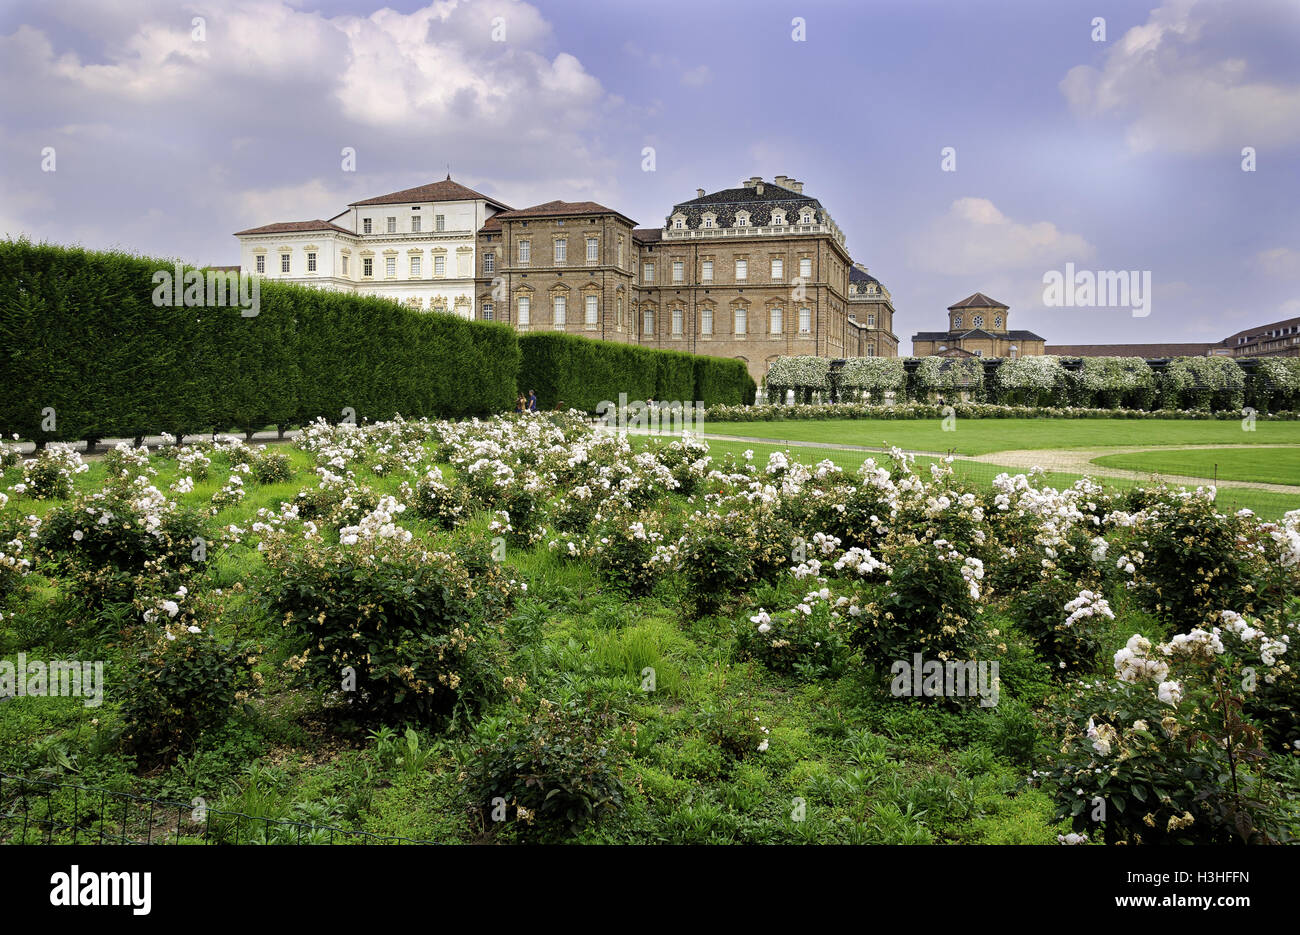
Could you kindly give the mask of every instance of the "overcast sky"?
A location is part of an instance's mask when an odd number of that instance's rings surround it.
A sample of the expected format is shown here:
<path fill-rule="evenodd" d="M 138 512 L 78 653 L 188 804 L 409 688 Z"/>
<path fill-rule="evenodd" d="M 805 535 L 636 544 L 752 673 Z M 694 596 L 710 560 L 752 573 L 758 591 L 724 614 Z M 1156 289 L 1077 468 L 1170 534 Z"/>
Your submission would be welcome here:
<path fill-rule="evenodd" d="M 854 2 L 537 0 L 376 4 L 367 0 L 199 2 L 156 0 L 5 0 L 0 18 L 0 233 L 217 264 L 237 263 L 236 229 L 278 221 L 332 217 L 351 201 L 439 179 L 446 174 L 519 208 L 555 198 L 599 201 L 649 226 L 661 226 L 673 203 L 759 175 L 784 174 L 805 182 L 846 233 L 850 251 L 891 289 L 905 355 L 913 332 L 943 328 L 946 306 L 978 289 L 1011 305 L 1012 327 L 1036 330 L 1052 344 L 1207 340 L 1300 312 L 1300 2 L 1294 0 L 1004 0 L 858 0 Z M 1137 319 L 1128 310 L 1045 308 L 1042 276 L 1069 263 L 1088 270 L 1151 270 L 1151 314 Z M 356 149 L 356 172 L 342 171 L 342 148 Z M 1244 146 L 1256 150 L 1256 172 L 1242 172 Z M 956 149 L 956 171 L 942 171 L 943 148 Z M 54 147 L 55 172 L 41 171 L 45 147 Z M 1105 18 L 1106 41 L 1094 41 L 1095 17 Z M 647 145 L 655 150 L 654 172 L 642 170 Z M 204 18 L 202 42 L 195 39 L 194 16 Z M 500 16 L 505 42 L 492 38 Z"/>

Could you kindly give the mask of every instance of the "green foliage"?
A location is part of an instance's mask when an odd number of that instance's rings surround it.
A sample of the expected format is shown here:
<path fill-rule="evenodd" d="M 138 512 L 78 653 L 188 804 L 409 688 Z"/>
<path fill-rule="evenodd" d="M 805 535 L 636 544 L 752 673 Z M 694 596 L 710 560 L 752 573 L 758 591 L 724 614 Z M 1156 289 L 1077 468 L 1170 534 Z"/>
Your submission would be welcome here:
<path fill-rule="evenodd" d="M 121 709 L 124 727 L 121 739 L 127 751 L 147 760 L 164 760 L 193 747 L 204 732 L 223 725 L 232 713 L 236 702 L 244 700 L 254 681 L 252 667 L 257 659 L 246 646 L 224 645 L 208 634 L 191 632 L 184 626 L 169 625 L 153 637 L 136 658 Z"/>
<path fill-rule="evenodd" d="M 559 706 L 542 699 L 533 714 L 512 717 L 500 725 L 490 724 L 481 733 L 488 735 L 474 753 L 466 776 L 469 798 L 482 815 L 485 827 L 491 830 L 513 829 L 520 839 L 554 839 L 618 811 L 623 805 L 623 787 L 618 775 L 616 754 L 602 737 L 605 719 L 575 702 Z"/>

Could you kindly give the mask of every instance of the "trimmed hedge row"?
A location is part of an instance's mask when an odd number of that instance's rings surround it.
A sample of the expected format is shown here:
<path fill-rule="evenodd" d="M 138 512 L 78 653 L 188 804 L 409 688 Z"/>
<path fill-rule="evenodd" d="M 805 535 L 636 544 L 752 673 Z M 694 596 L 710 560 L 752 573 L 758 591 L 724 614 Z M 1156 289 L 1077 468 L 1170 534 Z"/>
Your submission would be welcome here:
<path fill-rule="evenodd" d="M 592 412 L 602 399 L 697 400 L 713 405 L 752 402 L 755 388 L 742 361 L 647 349 L 556 334 L 518 335 L 509 325 L 413 311 L 393 301 L 261 280 L 257 315 L 244 317 L 234 295 L 225 306 L 155 303 L 158 272 L 193 274 L 196 268 L 119 252 L 96 252 L 18 240 L 0 242 L 0 429 L 39 441 L 135 437 L 163 432 L 180 436 L 236 428 L 250 433 L 267 425 L 303 424 L 318 417 L 337 422 L 347 411 L 359 421 L 422 416 L 455 418 L 512 410 L 519 388 L 539 390 L 539 409 L 562 403 Z"/>
<path fill-rule="evenodd" d="M 737 405 L 752 402 L 757 388 L 743 361 L 620 344 L 560 333 L 539 332 L 518 335 L 521 358 L 518 381 L 522 391 L 537 391 L 539 409 L 574 408 L 593 413 L 602 401 L 617 402 L 621 393 L 629 400 L 701 401 L 708 405 Z"/>

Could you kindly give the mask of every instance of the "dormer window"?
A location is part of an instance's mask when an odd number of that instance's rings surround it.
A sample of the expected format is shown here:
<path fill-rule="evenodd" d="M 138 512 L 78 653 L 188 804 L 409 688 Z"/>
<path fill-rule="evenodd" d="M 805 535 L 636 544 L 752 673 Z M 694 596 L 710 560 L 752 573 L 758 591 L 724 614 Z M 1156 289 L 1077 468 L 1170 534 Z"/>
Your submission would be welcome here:
<path fill-rule="evenodd" d="M 748 212 L 741 211 L 736 214 L 735 222 L 734 226 L 739 227 L 749 227 L 750 217 Z"/>
<path fill-rule="evenodd" d="M 814 223 L 814 216 L 812 210 L 805 210 L 801 213 L 800 224 L 810 224 Z"/>
<path fill-rule="evenodd" d="M 678 213 L 673 215 L 671 219 L 672 223 L 672 228 L 675 230 L 683 230 L 687 227 L 685 214 Z"/>
<path fill-rule="evenodd" d="M 702 216 L 701 225 L 703 228 L 712 229 L 716 227 L 716 215 L 712 213 L 707 213 Z"/>
<path fill-rule="evenodd" d="M 785 224 L 786 220 L 784 211 L 781 209 L 773 209 L 771 217 L 771 224 L 774 226 L 780 226 Z"/>

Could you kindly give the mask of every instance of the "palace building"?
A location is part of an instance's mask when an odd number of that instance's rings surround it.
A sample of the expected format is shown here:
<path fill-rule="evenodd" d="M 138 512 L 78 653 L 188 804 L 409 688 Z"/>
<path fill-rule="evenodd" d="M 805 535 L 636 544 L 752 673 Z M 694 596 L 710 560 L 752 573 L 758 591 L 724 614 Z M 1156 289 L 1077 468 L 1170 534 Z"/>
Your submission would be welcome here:
<path fill-rule="evenodd" d="M 754 176 L 738 185 L 675 203 L 661 228 L 640 228 L 624 214 L 598 203 L 554 201 L 519 210 L 447 179 L 361 201 L 329 220 L 282 222 L 239 232 L 242 268 L 267 277 L 320 287 L 391 297 L 415 308 L 509 323 L 521 331 L 556 330 L 600 339 L 742 359 L 760 384 L 777 356 L 898 356 L 889 291 L 849 255 L 844 235 L 820 200 L 804 192 L 804 183 L 778 174 L 771 183 Z"/>
<path fill-rule="evenodd" d="M 977 292 L 949 307 L 949 329 L 945 332 L 919 332 L 913 336 L 913 355 L 917 357 L 932 356 L 964 356 L 1010 358 L 1025 356 L 1042 356 L 1045 352 L 1045 339 L 1031 331 L 1009 329 L 1009 307 L 981 293 Z"/>

